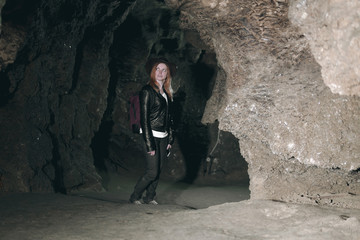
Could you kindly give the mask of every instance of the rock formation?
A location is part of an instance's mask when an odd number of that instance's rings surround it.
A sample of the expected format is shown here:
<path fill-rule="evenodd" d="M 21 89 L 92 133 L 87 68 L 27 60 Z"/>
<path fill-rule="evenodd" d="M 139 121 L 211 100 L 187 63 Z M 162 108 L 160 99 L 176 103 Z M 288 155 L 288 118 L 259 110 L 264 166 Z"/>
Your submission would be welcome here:
<path fill-rule="evenodd" d="M 69 192 L 79 190 L 103 190 L 100 173 L 111 167 L 124 168 L 138 164 L 129 162 L 129 148 L 136 152 L 141 138 L 130 133 L 127 118 L 127 98 L 148 81 L 143 67 L 148 56 L 161 55 L 178 64 L 179 71 L 172 83 L 175 91 L 177 142 L 174 148 L 173 162 L 169 163 L 167 175 L 176 178 L 185 177 L 189 182 L 210 180 L 205 175 L 211 175 L 214 181 L 231 181 L 245 178 L 244 169 L 248 164 L 251 198 L 360 208 L 360 144 L 359 33 L 359 2 L 354 0 L 342 4 L 338 1 L 262 0 L 237 1 L 221 0 L 164 0 L 137 0 L 117 1 L 93 0 L 85 2 L 80 0 L 37 0 L 29 4 L 26 0 L 0 1 L 2 20 L 0 42 L 0 132 L 1 138 L 0 157 L 0 191 L 48 191 Z M 221 143 L 212 152 L 218 138 Z"/>
<path fill-rule="evenodd" d="M 15 1 L 5 4 L 2 13 L 4 21 L 2 26 L 11 25 L 15 29 L 25 28 L 26 40 L 15 54 L 11 49 L 5 54 L 13 56 L 6 59 L 15 59 L 11 65 L 2 59 L 2 69 L 1 82 L 9 85 L 8 92 L 2 93 L 1 122 L 1 133 L 4 143 L 1 147 L 1 188 L 6 191 L 52 191 L 69 192 L 75 189 L 94 189 L 101 190 L 100 177 L 95 170 L 90 144 L 95 132 L 98 128 L 107 105 L 107 91 L 109 82 L 108 55 L 114 31 L 125 18 L 134 1 L 109 4 L 99 1 L 92 1 L 85 3 L 81 1 L 55 1 L 33 1 L 30 9 L 28 1 Z M 3 46 L 13 45 L 14 39 L 9 38 Z M 7 28 L 3 27 L 2 36 L 17 35 L 5 32 Z"/>
<path fill-rule="evenodd" d="M 348 34 L 348 28 L 329 29 L 323 36 L 318 25 L 314 26 L 311 22 L 318 22 L 322 16 L 314 14 L 318 12 L 331 14 L 333 10 L 323 9 L 321 3 L 298 1 L 189 1 L 183 4 L 176 1 L 167 1 L 181 10 L 181 27 L 187 29 L 197 29 L 205 43 L 215 51 L 219 65 L 226 76 L 226 84 L 223 79 L 218 79 L 203 118 L 204 123 L 219 119 L 220 129 L 232 132 L 239 140 L 241 152 L 249 164 L 251 198 L 263 198 L 306 203 L 318 203 L 350 207 L 359 207 L 359 186 L 360 147 L 358 139 L 360 135 L 359 100 L 357 86 L 359 79 L 356 75 L 357 65 L 351 65 L 349 60 L 337 65 L 338 59 L 335 51 L 329 58 L 327 52 L 320 53 L 321 39 L 335 38 L 339 35 L 345 36 L 344 43 L 352 42 L 346 48 L 356 53 L 356 43 L 360 38 L 354 34 Z M 335 94 L 324 84 L 324 80 L 338 76 L 345 71 L 344 66 L 352 70 L 345 81 L 327 80 L 336 82 L 344 95 Z M 345 7 L 341 12 L 355 18 L 359 8 L 355 0 L 350 4 L 334 4 L 337 8 Z M 319 62 L 338 74 L 330 76 L 317 62 L 318 58 L 327 59 Z M 293 24 L 287 16 L 306 16 L 312 20 L 295 21 L 296 17 L 292 17 Z M 331 36 L 331 30 L 343 31 Z M 351 27 L 359 29 L 355 22 Z M 300 29 L 296 24 L 302 24 Z M 306 35 L 302 29 L 307 29 Z M 316 33 L 316 37 L 311 36 Z"/>

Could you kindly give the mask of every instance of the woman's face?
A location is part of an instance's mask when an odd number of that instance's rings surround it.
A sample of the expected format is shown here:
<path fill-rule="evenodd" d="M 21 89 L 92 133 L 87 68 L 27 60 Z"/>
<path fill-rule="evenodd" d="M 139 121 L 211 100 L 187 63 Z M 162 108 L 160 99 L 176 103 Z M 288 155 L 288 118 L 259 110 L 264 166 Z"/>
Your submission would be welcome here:
<path fill-rule="evenodd" d="M 161 82 L 165 82 L 168 71 L 167 65 L 163 63 L 161 63 L 157 65 L 156 70 L 155 77 L 156 81 Z"/>

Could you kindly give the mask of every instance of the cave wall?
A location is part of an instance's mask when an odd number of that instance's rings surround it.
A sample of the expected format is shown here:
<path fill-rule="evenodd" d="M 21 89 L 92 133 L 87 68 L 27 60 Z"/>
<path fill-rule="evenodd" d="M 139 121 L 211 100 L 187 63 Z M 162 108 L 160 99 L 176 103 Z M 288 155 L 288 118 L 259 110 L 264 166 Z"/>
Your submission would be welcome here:
<path fill-rule="evenodd" d="M 180 71 L 173 80 L 176 110 L 176 141 L 164 175 L 177 180 L 185 178 L 192 183 L 201 172 L 215 181 L 219 178 L 226 182 L 228 173 L 234 182 L 238 177 L 232 170 L 241 171 L 247 178 L 246 165 L 237 148 L 232 151 L 222 146 L 232 146 L 237 140 L 227 133 L 221 133 L 221 141 L 212 155 L 211 168 L 206 160 L 216 140 L 218 129 L 202 124 L 201 120 L 206 102 L 211 95 L 218 69 L 215 52 L 202 42 L 197 31 L 186 31 L 178 27 L 178 10 L 167 7 L 162 1 L 152 0 L 122 1 L 92 0 L 88 2 L 67 0 L 37 1 L 16 0 L 0 2 L 3 7 L 1 14 L 2 19 L 0 43 L 0 135 L 2 144 L 0 148 L 0 190 L 25 192 L 52 191 L 66 193 L 79 190 L 102 191 L 110 170 L 117 174 L 138 173 L 144 165 L 141 150 L 142 137 L 130 132 L 128 116 L 128 100 L 130 95 L 139 90 L 149 80 L 144 66 L 148 57 L 161 55 L 176 63 Z"/>
<path fill-rule="evenodd" d="M 124 1 L 113 3 L 98 0 L 90 1 L 69 1 L 65 0 L 33 1 L 30 8 L 27 1 L 18 0 L 16 1 L 7 1 L 2 10 L 2 23 L 1 48 L 3 49 L 1 57 L 1 80 L 3 88 L 1 94 L 0 122 L 1 142 L 0 169 L 0 186 L 2 191 L 47 191 L 68 192 L 81 189 L 102 190 L 101 179 L 95 169 L 90 144 L 95 132 L 98 128 L 107 105 L 109 75 L 109 49 L 111 45 L 114 31 L 124 19 L 133 5 L 135 1 Z M 11 29 L 21 29 L 25 37 L 17 45 L 17 36 Z"/>
<path fill-rule="evenodd" d="M 251 197 L 296 202 L 360 208 L 360 144 L 360 103 L 358 94 L 359 58 L 358 16 L 359 6 L 355 0 L 340 4 L 335 1 L 256 0 L 242 1 L 217 0 L 165 1 L 179 19 L 180 23 L 171 22 L 157 14 L 163 1 L 152 1 L 158 8 L 153 8 L 153 14 L 143 17 L 139 27 L 145 27 L 135 41 L 125 42 L 129 29 L 124 20 L 138 22 L 141 8 L 135 9 L 136 5 L 147 7 L 147 1 L 116 1 L 94 0 L 88 2 L 63 0 L 37 1 L 0 1 L 1 14 L 0 61 L 0 133 L 2 143 L 0 147 L 0 191 L 51 191 L 70 192 L 76 190 L 102 190 L 101 179 L 94 165 L 94 145 L 100 144 L 104 128 L 110 138 L 110 156 L 119 157 L 116 151 L 120 145 L 134 139 L 127 128 L 126 105 L 129 94 L 146 82 L 143 66 L 148 56 L 162 54 L 176 62 L 181 70 L 174 81 L 178 107 L 183 110 L 178 118 L 183 120 L 178 125 L 180 136 L 174 155 L 181 156 L 171 169 L 181 168 L 182 160 L 197 161 L 196 170 L 192 170 L 193 179 L 201 170 L 201 161 L 206 160 L 214 143 L 214 131 L 211 126 L 218 122 L 220 131 L 232 133 L 227 138 L 231 142 L 234 135 L 239 140 L 239 150 L 248 163 Z M 190 143 L 201 143 L 202 154 L 194 155 Z M 215 72 L 206 81 L 197 77 L 207 71 L 208 67 Z M 127 18 L 132 10 L 137 19 Z M 109 130 L 109 121 L 117 123 Z"/>
<path fill-rule="evenodd" d="M 324 5 L 314 1 L 240 1 L 212 0 L 190 1 L 184 2 L 168 0 L 168 4 L 180 10 L 181 28 L 198 30 L 203 41 L 215 51 L 219 65 L 224 70 L 223 77 L 218 77 L 212 96 L 209 100 L 203 118 L 204 123 L 219 121 L 220 129 L 232 132 L 239 140 L 240 149 L 249 166 L 251 198 L 257 199 L 261 198 L 295 202 L 359 208 L 360 180 L 359 168 L 360 164 L 360 99 L 356 95 L 357 90 L 348 86 L 359 80 L 355 74 L 358 70 L 358 66 L 351 63 L 351 58 L 338 64 L 337 52 L 328 55 L 322 43 L 330 37 L 335 42 L 340 35 L 346 36 L 344 43 L 351 42 L 351 52 L 358 52 L 356 32 L 359 28 L 356 22 L 349 26 L 354 28 L 353 34 L 348 34 L 348 28 L 332 28 L 337 24 L 327 26 L 326 34 L 319 38 L 321 31 L 311 24 L 326 15 L 330 16 L 335 12 L 354 17 L 359 10 L 355 2 L 343 5 L 333 2 L 334 6 Z M 343 95 L 335 94 L 334 90 L 325 84 L 330 73 L 325 70 L 329 66 L 339 74 L 349 69 L 353 70 L 335 83 L 339 86 L 344 85 Z M 289 20 L 289 9 L 291 5 L 291 16 L 310 16 L 296 21 L 296 25 Z M 346 8 L 339 11 L 340 6 Z"/>

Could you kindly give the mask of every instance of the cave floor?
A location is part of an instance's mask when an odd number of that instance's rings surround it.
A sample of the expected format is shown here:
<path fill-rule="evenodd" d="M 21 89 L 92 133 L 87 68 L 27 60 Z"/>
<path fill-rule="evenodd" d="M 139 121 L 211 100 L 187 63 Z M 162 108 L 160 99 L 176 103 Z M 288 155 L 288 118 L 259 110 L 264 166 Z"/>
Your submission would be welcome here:
<path fill-rule="evenodd" d="M 106 192 L 97 193 L 85 192 L 68 195 L 45 193 L 0 193 L 0 239 L 24 240 L 31 239 L 73 240 L 88 239 L 183 239 L 305 239 L 360 239 L 360 210 L 352 209 L 329 208 L 307 205 L 301 205 L 261 200 L 249 200 L 249 193 L 248 186 L 201 186 L 167 182 L 163 181 L 159 183 L 158 198 L 160 205 L 134 205 L 127 202 L 136 179 L 127 179 L 122 181 L 112 181 Z"/>

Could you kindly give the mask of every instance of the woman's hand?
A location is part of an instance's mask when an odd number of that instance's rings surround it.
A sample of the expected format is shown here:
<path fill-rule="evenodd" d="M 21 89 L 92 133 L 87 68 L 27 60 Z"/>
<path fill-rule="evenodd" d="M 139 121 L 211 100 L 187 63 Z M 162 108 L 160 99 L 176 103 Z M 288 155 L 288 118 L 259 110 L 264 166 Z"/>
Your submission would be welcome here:
<path fill-rule="evenodd" d="M 153 151 L 148 152 L 149 155 L 154 156 L 155 154 L 155 150 Z M 172 147 L 170 144 L 168 144 L 166 149 L 168 150 L 169 149 Z"/>

